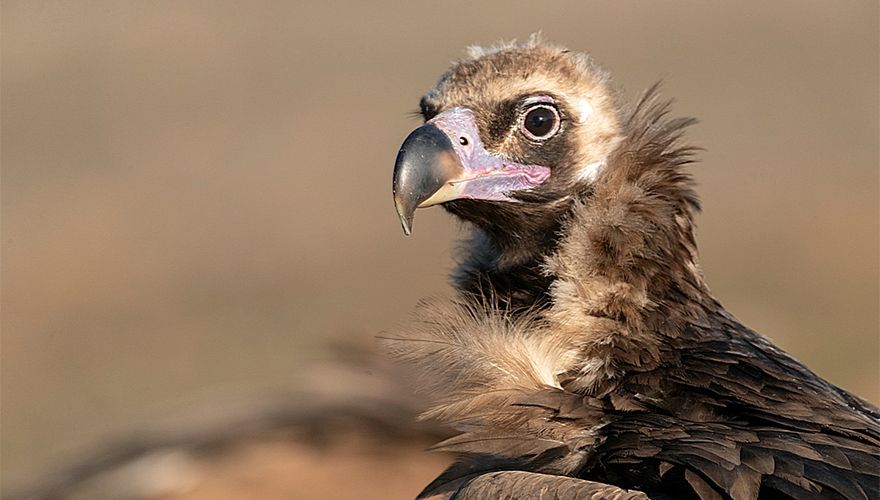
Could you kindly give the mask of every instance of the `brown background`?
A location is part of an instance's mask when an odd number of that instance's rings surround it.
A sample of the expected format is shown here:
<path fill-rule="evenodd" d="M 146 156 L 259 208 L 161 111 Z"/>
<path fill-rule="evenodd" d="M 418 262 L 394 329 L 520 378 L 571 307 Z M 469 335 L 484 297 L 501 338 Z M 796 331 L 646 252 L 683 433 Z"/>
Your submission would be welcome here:
<path fill-rule="evenodd" d="M 679 113 L 700 117 L 689 137 L 707 150 L 695 170 L 705 204 L 698 234 L 705 272 L 718 298 L 745 323 L 767 335 L 827 379 L 877 403 L 878 395 L 878 6 L 876 2 L 435 2 L 428 4 L 253 2 L 71 2 L 5 1 L 2 13 L 2 475 L 12 481 L 34 477 L 89 443 L 133 430 L 197 398 L 296 386 L 327 357 L 323 346 L 332 339 L 365 338 L 404 322 L 419 297 L 444 293 L 456 224 L 436 208 L 418 213 L 414 237 L 404 239 L 390 201 L 390 170 L 398 145 L 418 120 L 410 116 L 420 96 L 467 44 L 524 36 L 541 28 L 549 39 L 593 53 L 630 96 L 662 77 Z"/>

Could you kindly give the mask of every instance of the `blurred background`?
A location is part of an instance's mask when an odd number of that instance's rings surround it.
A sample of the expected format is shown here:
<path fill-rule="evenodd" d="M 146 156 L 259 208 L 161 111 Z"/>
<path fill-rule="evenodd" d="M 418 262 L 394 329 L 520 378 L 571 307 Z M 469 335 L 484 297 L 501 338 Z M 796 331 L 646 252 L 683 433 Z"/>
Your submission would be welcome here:
<path fill-rule="evenodd" d="M 878 400 L 878 307 L 878 2 L 480 2 L 400 3 L 3 1 L 2 8 L 2 353 L 0 428 L 3 494 L 57 480 L 71 463 L 85 477 L 122 446 L 132 458 L 154 438 L 198 448 L 200 453 L 166 454 L 146 463 L 157 476 L 126 494 L 101 482 L 105 498 L 238 498 L 411 497 L 442 468 L 447 458 L 421 453 L 439 430 L 404 432 L 419 404 L 405 399 L 373 352 L 374 335 L 405 323 L 419 297 L 449 294 L 446 278 L 458 225 L 438 209 L 419 212 L 413 237 L 404 238 L 391 202 L 390 175 L 397 148 L 412 127 L 419 98 L 466 46 L 525 36 L 540 29 L 551 40 L 594 55 L 630 97 L 662 77 L 678 113 L 700 118 L 689 138 L 706 149 L 694 169 L 704 203 L 698 234 L 707 281 L 727 308 L 827 379 L 877 404 Z M 346 423 L 343 441 L 333 431 L 318 440 L 321 416 L 384 410 L 383 414 Z M 315 428 L 292 440 L 286 423 L 305 419 Z M 360 410 L 335 406 L 369 400 Z"/>

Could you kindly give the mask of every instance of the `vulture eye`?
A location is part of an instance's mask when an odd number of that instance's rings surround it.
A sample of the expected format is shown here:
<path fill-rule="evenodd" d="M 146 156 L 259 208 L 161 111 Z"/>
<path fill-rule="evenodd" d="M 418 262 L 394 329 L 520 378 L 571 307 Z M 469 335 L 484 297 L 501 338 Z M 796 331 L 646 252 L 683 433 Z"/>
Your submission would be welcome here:
<path fill-rule="evenodd" d="M 558 111 L 553 106 L 545 104 L 540 104 L 529 108 L 522 118 L 521 129 L 527 137 L 537 140 L 544 140 L 549 138 L 556 134 L 560 127 L 560 119 Z"/>

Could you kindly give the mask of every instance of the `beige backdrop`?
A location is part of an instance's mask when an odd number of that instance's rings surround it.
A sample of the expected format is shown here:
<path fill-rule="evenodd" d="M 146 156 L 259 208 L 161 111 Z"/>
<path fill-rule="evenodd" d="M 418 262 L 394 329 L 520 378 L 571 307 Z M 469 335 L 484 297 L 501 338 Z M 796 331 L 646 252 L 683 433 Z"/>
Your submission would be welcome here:
<path fill-rule="evenodd" d="M 297 386 L 307 366 L 320 366 L 328 340 L 369 337 L 403 322 L 419 297 L 443 293 L 456 226 L 439 208 L 419 213 L 413 238 L 403 237 L 389 195 L 391 168 L 399 143 L 418 121 L 411 116 L 421 95 L 466 45 L 524 36 L 539 29 L 550 39 L 594 54 L 631 96 L 661 77 L 678 113 L 699 117 L 691 141 L 707 149 L 695 170 L 705 205 L 698 234 L 705 271 L 716 295 L 742 321 L 769 336 L 824 377 L 877 403 L 878 397 L 878 11 L 877 2 L 434 2 L 421 6 L 409 3 L 187 2 L 72 2 L 4 1 L 2 7 L 2 472 L 4 479 L 31 477 L 90 442 L 136 429 L 185 402 L 215 394 Z"/>

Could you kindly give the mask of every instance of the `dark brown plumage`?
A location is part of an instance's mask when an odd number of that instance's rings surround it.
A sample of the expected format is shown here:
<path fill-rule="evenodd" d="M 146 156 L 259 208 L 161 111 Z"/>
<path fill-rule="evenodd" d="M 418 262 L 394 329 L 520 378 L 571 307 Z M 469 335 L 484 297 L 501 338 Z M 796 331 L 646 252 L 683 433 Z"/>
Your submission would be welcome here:
<path fill-rule="evenodd" d="M 455 64 L 421 102 L 427 125 L 413 134 L 402 147 L 395 173 L 395 200 L 408 231 L 415 207 L 437 203 L 474 226 L 452 278 L 460 293 L 454 300 L 428 302 L 418 311 L 416 323 L 387 342 L 397 356 L 418 366 L 437 403 L 424 415 L 453 425 L 464 433 L 436 446 L 460 454 L 460 461 L 427 487 L 423 495 L 530 497 L 540 489 L 553 498 L 590 498 L 594 482 L 643 493 L 653 498 L 880 498 L 880 414 L 875 406 L 830 384 L 730 315 L 711 295 L 699 267 L 692 220 L 700 207 L 686 167 L 695 151 L 680 140 L 691 119 L 673 118 L 655 86 L 632 106 L 623 106 L 610 88 L 607 75 L 584 56 L 533 39 L 525 44 L 473 50 L 470 58 Z M 500 195 L 506 174 L 527 187 Z M 555 112 L 560 122 L 552 135 L 531 134 L 547 130 L 549 112 Z M 421 168 L 431 169 L 443 182 L 423 183 Z M 446 163 L 439 175 L 431 160 L 442 155 Z"/>

